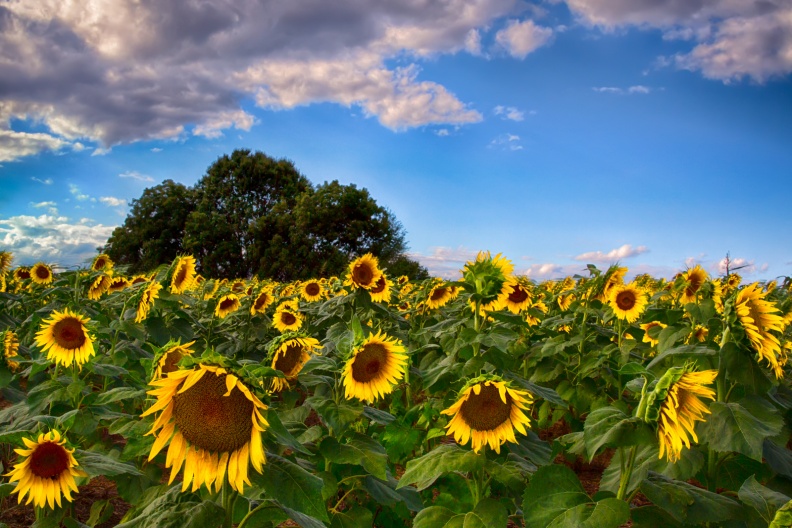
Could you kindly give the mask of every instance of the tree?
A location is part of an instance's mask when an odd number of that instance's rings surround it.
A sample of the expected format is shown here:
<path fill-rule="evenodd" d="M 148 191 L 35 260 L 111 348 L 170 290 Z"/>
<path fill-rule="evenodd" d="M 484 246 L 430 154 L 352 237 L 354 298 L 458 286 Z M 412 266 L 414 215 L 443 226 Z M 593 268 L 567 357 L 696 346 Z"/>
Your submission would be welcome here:
<path fill-rule="evenodd" d="M 183 249 L 184 229 L 188 217 L 194 208 L 194 193 L 192 189 L 169 179 L 158 185 L 144 190 L 140 198 L 133 200 L 131 210 L 123 225 L 114 229 L 103 250 L 117 265 L 128 265 L 128 273 L 137 273 L 151 270 L 161 264 L 172 261 Z"/>

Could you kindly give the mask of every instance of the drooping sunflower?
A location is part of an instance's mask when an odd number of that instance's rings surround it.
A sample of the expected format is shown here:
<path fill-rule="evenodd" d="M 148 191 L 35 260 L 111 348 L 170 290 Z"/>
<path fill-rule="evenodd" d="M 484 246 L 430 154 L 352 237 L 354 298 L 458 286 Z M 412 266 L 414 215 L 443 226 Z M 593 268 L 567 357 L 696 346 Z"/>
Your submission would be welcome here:
<path fill-rule="evenodd" d="M 30 270 L 30 276 L 34 283 L 41 285 L 47 285 L 52 283 L 53 279 L 53 273 L 51 268 L 46 264 L 39 262 L 34 265 Z"/>
<path fill-rule="evenodd" d="M 737 293 L 734 305 L 737 316 L 751 344 L 757 352 L 759 359 L 767 361 L 777 378 L 782 378 L 783 370 L 777 358 L 780 353 L 780 340 L 773 332 L 783 333 L 783 319 L 778 309 L 772 302 L 765 300 L 767 292 L 763 292 L 760 284 L 754 283 L 745 287 Z"/>
<path fill-rule="evenodd" d="M 110 285 L 112 280 L 110 276 L 103 273 L 94 279 L 90 286 L 88 290 L 88 298 L 91 300 L 98 300 L 106 292 Z"/>
<path fill-rule="evenodd" d="M 143 274 L 138 274 L 133 276 L 130 280 L 130 284 L 133 286 L 139 284 L 150 281 L 149 277 Z"/>
<path fill-rule="evenodd" d="M 351 356 L 347 361 L 342 372 L 346 399 L 356 398 L 370 402 L 374 401 L 392 392 L 395 384 L 402 378 L 407 367 L 408 359 L 401 341 L 379 331 L 375 334 L 369 335 L 363 342 L 354 349 Z"/>
<path fill-rule="evenodd" d="M 300 294 L 305 301 L 312 302 L 322 300 L 324 291 L 322 285 L 318 280 L 312 279 L 302 283 L 300 286 Z"/>
<path fill-rule="evenodd" d="M 178 341 L 171 341 L 161 348 L 155 356 L 153 364 L 154 368 L 152 375 L 152 380 L 157 380 L 170 373 L 178 370 L 178 363 L 182 358 L 193 355 L 193 351 L 190 347 L 196 342 L 193 341 L 183 344 Z"/>
<path fill-rule="evenodd" d="M 241 305 L 239 298 L 236 294 L 231 293 L 225 295 L 220 298 L 216 306 L 214 313 L 215 316 L 221 319 L 225 318 L 228 315 L 238 310 Z"/>
<path fill-rule="evenodd" d="M 561 311 L 567 311 L 576 298 L 575 294 L 570 292 L 571 293 L 565 293 L 559 294 L 556 300 L 558 306 Z"/>
<path fill-rule="evenodd" d="M 698 293 L 705 282 L 709 277 L 708 273 L 699 265 L 697 265 L 682 274 L 683 284 L 683 290 L 680 295 L 680 304 L 694 303 L 697 301 Z"/>
<path fill-rule="evenodd" d="M 657 321 L 652 321 L 652 322 L 641 324 L 640 328 L 644 330 L 644 334 L 642 342 L 647 343 L 653 346 L 657 346 L 659 343 L 658 337 L 653 337 L 649 334 L 651 329 L 661 329 L 659 330 L 654 330 L 651 332 L 657 336 L 661 330 L 667 327 L 667 325 L 661 322 Z"/>
<path fill-rule="evenodd" d="M 610 296 L 608 302 L 617 318 L 623 319 L 630 323 L 636 321 L 644 311 L 648 302 L 644 291 L 633 282 L 629 284 L 620 284 L 613 286 L 610 292 Z"/>
<path fill-rule="evenodd" d="M 272 391 L 278 392 L 289 388 L 290 382 L 294 381 L 299 373 L 310 358 L 314 350 L 320 349 L 321 345 L 317 339 L 299 334 L 287 334 L 274 342 L 271 351 L 272 358 L 271 367 L 282 372 L 287 377 L 283 378 L 272 378 Z"/>
<path fill-rule="evenodd" d="M 527 308 L 530 304 L 532 299 L 531 292 L 531 285 L 527 278 L 520 277 L 508 279 L 499 298 L 499 305 L 512 313 L 517 314 Z"/>
<path fill-rule="evenodd" d="M 57 430 L 52 430 L 48 433 L 41 433 L 35 441 L 26 437 L 22 439 L 27 449 L 15 449 L 16 453 L 24 458 L 15 464 L 13 470 L 6 474 L 12 482 L 18 482 L 12 493 L 18 492 L 18 504 L 28 495 L 27 504 L 33 502 L 36 507 L 54 509 L 56 505 L 62 507 L 62 498 L 72 502 L 71 492 L 79 492 L 74 478 L 88 475 L 78 468 L 78 464 L 73 455 L 74 449 L 68 449 L 66 438 L 61 436 Z"/>
<path fill-rule="evenodd" d="M 84 324 L 91 320 L 67 309 L 60 311 L 54 311 L 49 319 L 42 321 L 42 327 L 36 335 L 35 342 L 46 353 L 49 360 L 67 367 L 74 364 L 79 368 L 95 354 L 92 338 Z"/>
<path fill-rule="evenodd" d="M 302 326 L 303 316 L 297 309 L 296 304 L 284 302 L 277 308 L 273 317 L 273 326 L 282 333 L 290 331 L 297 331 Z"/>
<path fill-rule="evenodd" d="M 388 279 L 385 273 L 382 273 L 376 283 L 369 291 L 372 301 L 377 302 L 386 302 L 390 300 L 391 296 L 391 283 Z"/>
<path fill-rule="evenodd" d="M 137 306 L 135 322 L 139 323 L 146 319 L 153 305 L 155 300 L 159 297 L 159 293 L 162 288 L 160 283 L 152 281 L 143 290 L 138 301 L 138 306 Z"/>
<path fill-rule="evenodd" d="M 151 382 L 154 389 L 147 392 L 158 399 L 141 417 L 161 411 L 148 434 L 157 436 L 149 456 L 149 462 L 170 442 L 164 467 L 171 468 L 169 484 L 173 482 L 180 469 L 184 466 L 182 490 L 186 492 L 192 482 L 191 491 L 196 492 L 203 484 L 210 492 L 213 484 L 216 492 L 220 491 L 226 478 L 232 488 L 242 494 L 245 484 L 250 485 L 248 470 L 249 463 L 260 473 L 266 461 L 261 435 L 269 425 L 262 413 L 268 408 L 236 375 L 218 366 L 201 364 L 192 369 L 182 369 L 171 372 L 167 377 Z"/>
<path fill-rule="evenodd" d="M 113 261 L 110 258 L 107 254 L 100 254 L 94 258 L 90 267 L 91 271 L 102 271 L 106 272 L 112 269 L 114 265 Z"/>
<path fill-rule="evenodd" d="M 110 294 L 120 292 L 126 289 L 131 285 L 130 281 L 126 278 L 119 275 L 111 278 L 107 289 L 107 293 Z"/>
<path fill-rule="evenodd" d="M 193 288 L 196 276 L 196 259 L 192 256 L 182 256 L 175 259 L 172 269 L 170 284 L 170 292 L 176 294 L 181 294 Z"/>
<path fill-rule="evenodd" d="M 14 270 L 13 277 L 16 282 L 22 282 L 31 278 L 30 269 L 26 267 L 20 266 Z"/>
<path fill-rule="evenodd" d="M 19 367 L 19 363 L 13 360 L 14 357 L 18 357 L 19 342 L 15 333 L 10 330 L 6 330 L 0 333 L 0 343 L 2 343 L 3 354 L 2 355 L 3 361 L 12 372 L 15 372 Z"/>
<path fill-rule="evenodd" d="M 258 294 L 252 302 L 250 310 L 252 315 L 259 313 L 264 313 L 269 306 L 274 302 L 275 298 L 270 287 L 264 287 Z"/>
<path fill-rule="evenodd" d="M 368 253 L 350 262 L 347 277 L 347 283 L 351 285 L 355 288 L 371 289 L 377 282 L 381 274 L 379 267 L 378 259 L 370 253 Z"/>
<path fill-rule="evenodd" d="M 0 251 L 0 275 L 4 275 L 10 268 L 13 258 L 13 253 L 6 251 Z"/>
<path fill-rule="evenodd" d="M 472 448 L 477 454 L 486 444 L 498 454 L 503 443 L 507 441 L 516 443 L 515 429 L 523 435 L 527 434 L 526 427 L 530 425 L 530 420 L 523 411 L 528 409 L 533 402 L 531 395 L 525 391 L 513 389 L 508 383 L 498 378 L 470 381 L 460 392 L 457 401 L 450 407 L 440 413 L 453 416 L 446 427 L 449 435 L 453 435 L 456 442 L 464 446 L 470 439 Z"/>

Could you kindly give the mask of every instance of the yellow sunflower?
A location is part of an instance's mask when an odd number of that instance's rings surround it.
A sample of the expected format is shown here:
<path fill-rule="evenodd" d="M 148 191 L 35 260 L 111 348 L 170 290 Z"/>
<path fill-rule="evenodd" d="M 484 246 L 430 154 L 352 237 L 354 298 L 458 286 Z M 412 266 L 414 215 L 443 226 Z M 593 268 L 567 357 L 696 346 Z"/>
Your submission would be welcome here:
<path fill-rule="evenodd" d="M 342 372 L 346 399 L 356 398 L 370 402 L 374 401 L 393 391 L 394 386 L 398 380 L 402 379 L 407 366 L 408 360 L 404 347 L 398 339 L 390 337 L 381 332 L 371 335 L 353 350 L 351 357 L 347 361 Z"/>
<path fill-rule="evenodd" d="M 269 425 L 262 413 L 267 408 L 236 375 L 220 367 L 200 364 L 196 368 L 172 371 L 167 377 L 151 382 L 154 389 L 147 392 L 158 399 L 141 417 L 161 411 L 148 434 L 157 436 L 148 459 L 152 461 L 158 453 L 168 445 L 165 467 L 171 469 L 169 484 L 173 482 L 180 469 L 184 466 L 182 490 L 197 491 L 203 484 L 211 492 L 212 483 L 218 493 L 226 479 L 232 488 L 242 494 L 245 484 L 251 485 L 248 476 L 249 462 L 259 474 L 266 461 L 261 435 Z"/>
<path fill-rule="evenodd" d="M 282 303 L 275 312 L 273 319 L 273 326 L 282 333 L 289 331 L 297 331 L 302 326 L 303 318 L 302 314 L 299 313 L 294 305 L 290 305 L 286 303 Z"/>
<path fill-rule="evenodd" d="M 640 328 L 644 330 L 644 334 L 642 342 L 647 343 L 653 346 L 657 346 L 659 343 L 659 338 L 650 336 L 650 329 L 657 328 L 661 329 L 651 332 L 659 336 L 659 332 L 663 329 L 667 327 L 667 325 L 658 321 L 652 321 L 652 322 L 641 324 Z"/>
<path fill-rule="evenodd" d="M 66 308 L 62 312 L 54 311 L 49 319 L 43 321 L 41 329 L 36 335 L 35 342 L 46 353 L 49 360 L 67 367 L 75 363 L 79 368 L 95 354 L 93 340 L 89 334 L 85 324 L 91 320 Z"/>
<path fill-rule="evenodd" d="M 230 289 L 232 293 L 237 294 L 242 294 L 246 291 L 247 287 L 246 281 L 242 279 L 235 279 L 231 284 Z"/>
<path fill-rule="evenodd" d="M 311 353 L 316 349 L 320 349 L 321 345 L 317 339 L 297 334 L 294 334 L 282 340 L 276 341 L 273 352 L 271 367 L 282 372 L 287 377 L 283 378 L 273 378 L 272 383 L 272 391 L 278 392 L 289 388 L 290 382 L 294 381 L 301 370 L 311 357 Z"/>
<path fill-rule="evenodd" d="M 382 272 L 380 271 L 379 267 L 378 259 L 370 253 L 368 253 L 350 262 L 347 278 L 347 283 L 351 285 L 355 288 L 371 289 L 378 281 Z"/>
<path fill-rule="evenodd" d="M 682 274 L 684 290 L 682 292 L 680 296 L 680 301 L 682 304 L 693 303 L 697 302 L 698 292 L 709 277 L 708 273 L 699 265 L 696 266 L 686 271 Z"/>
<path fill-rule="evenodd" d="M 690 448 L 690 440 L 698 443 L 698 439 L 694 431 L 695 422 L 705 420 L 704 414 L 710 414 L 709 410 L 700 398 L 715 399 L 715 391 L 705 386 L 712 384 L 717 376 L 717 369 L 698 372 L 685 372 L 667 387 L 667 395 L 660 406 L 658 419 L 659 459 L 665 455 L 670 463 L 679 460 L 683 446 Z M 658 385 L 662 385 L 662 378 Z"/>
<path fill-rule="evenodd" d="M 7 284 L 6 280 L 5 273 L 0 273 L 0 293 L 5 292 L 7 288 Z"/>
<path fill-rule="evenodd" d="M 31 277 L 30 269 L 26 267 L 19 266 L 14 270 L 13 277 L 16 282 L 21 282 L 30 279 Z"/>
<path fill-rule="evenodd" d="M 701 325 L 696 325 L 687 340 L 688 344 L 694 340 L 698 342 L 703 342 L 707 339 L 709 332 L 708 327 Z"/>
<path fill-rule="evenodd" d="M 137 274 L 139 275 L 134 275 L 130 280 L 130 284 L 134 286 L 135 285 L 147 282 L 151 279 L 145 275 L 141 274 Z"/>
<path fill-rule="evenodd" d="M 114 265 L 113 261 L 110 258 L 107 254 L 100 254 L 94 258 L 90 268 L 92 272 L 93 271 L 102 271 L 106 272 L 112 269 Z"/>
<path fill-rule="evenodd" d="M 178 370 L 178 363 L 182 358 L 193 355 L 193 351 L 190 347 L 196 342 L 194 341 L 182 344 L 178 341 L 172 342 L 166 344 L 154 358 L 154 363 L 155 367 L 153 373 L 152 380 L 157 380 L 170 373 Z"/>
<path fill-rule="evenodd" d="M 0 251 L 0 275 L 5 274 L 10 268 L 13 258 L 13 253 L 6 251 Z"/>
<path fill-rule="evenodd" d="M 630 323 L 636 321 L 646 308 L 647 302 L 646 294 L 634 282 L 629 284 L 617 284 L 611 288 L 610 295 L 608 302 L 617 318 L 623 319 Z"/>
<path fill-rule="evenodd" d="M 128 288 L 131 284 L 128 279 L 124 277 L 119 275 L 111 278 L 109 284 L 107 288 L 107 293 L 110 294 L 120 292 Z"/>
<path fill-rule="evenodd" d="M 214 315 L 222 319 L 239 309 L 241 305 L 239 298 L 236 294 L 230 293 L 220 298 L 214 311 Z"/>
<path fill-rule="evenodd" d="M 767 292 L 763 292 L 761 286 L 756 282 L 739 290 L 734 304 L 737 316 L 743 327 L 750 342 L 758 354 L 759 358 L 768 362 L 777 379 L 784 375 L 778 360 L 780 352 L 780 339 L 771 332 L 783 332 L 783 318 L 779 315 L 779 311 L 772 302 L 765 300 Z"/>
<path fill-rule="evenodd" d="M 531 287 L 527 279 L 521 278 L 512 278 L 508 280 L 498 300 L 500 306 L 508 310 L 512 313 L 517 314 L 527 308 L 530 304 L 532 299 L 530 291 Z"/>
<path fill-rule="evenodd" d="M 377 302 L 386 302 L 390 300 L 391 294 L 391 282 L 387 278 L 386 274 L 382 273 L 376 283 L 369 291 L 372 301 Z"/>
<path fill-rule="evenodd" d="M 311 279 L 301 284 L 300 289 L 300 294 L 305 301 L 309 302 L 313 302 L 321 300 L 323 296 L 323 288 L 319 280 Z"/>
<path fill-rule="evenodd" d="M 503 443 L 507 441 L 516 443 L 515 429 L 523 435 L 527 434 L 526 426 L 530 426 L 530 420 L 523 411 L 528 409 L 533 400 L 529 393 L 511 388 L 506 382 L 498 379 L 488 379 L 469 384 L 461 391 L 457 400 L 451 407 L 442 411 L 442 414 L 453 416 L 446 427 L 449 435 L 453 435 L 456 442 L 464 446 L 470 439 L 472 448 L 477 454 L 486 444 L 498 454 Z"/>
<path fill-rule="evenodd" d="M 727 276 L 726 281 L 726 285 L 729 290 L 733 290 L 737 288 L 741 282 L 742 278 L 740 275 L 732 273 Z"/>
<path fill-rule="evenodd" d="M 556 301 L 561 311 L 567 311 L 571 305 L 576 299 L 576 296 L 572 293 L 562 294 L 558 295 Z"/>
<path fill-rule="evenodd" d="M 258 313 L 265 313 L 266 309 L 274 302 L 274 296 L 270 287 L 266 287 L 261 290 L 252 303 L 250 310 L 252 316 Z"/>
<path fill-rule="evenodd" d="M 3 349 L 3 358 L 5 363 L 10 370 L 14 372 L 19 368 L 19 363 L 10 358 L 18 357 L 19 342 L 15 333 L 10 330 L 4 330 L 0 335 L 0 343 L 2 343 Z"/>
<path fill-rule="evenodd" d="M 30 276 L 35 283 L 41 285 L 47 285 L 52 283 L 53 279 L 53 273 L 50 267 L 43 263 L 39 262 L 34 265 L 30 270 Z"/>
<path fill-rule="evenodd" d="M 112 278 L 104 273 L 95 278 L 88 290 L 88 298 L 91 300 L 97 300 L 107 291 L 110 286 Z"/>
<path fill-rule="evenodd" d="M 452 298 L 450 288 L 443 283 L 438 283 L 431 288 L 425 302 L 426 306 L 431 309 L 436 309 L 445 306 Z"/>
<path fill-rule="evenodd" d="M 208 300 L 214 297 L 221 285 L 221 281 L 217 280 L 212 280 L 211 288 L 207 287 L 207 283 L 204 283 L 204 287 L 203 292 L 204 292 L 203 299 Z"/>
<path fill-rule="evenodd" d="M 153 305 L 155 300 L 159 297 L 159 293 L 162 288 L 160 283 L 151 281 L 148 285 L 142 292 L 137 306 L 135 322 L 139 323 L 146 319 Z"/>
<path fill-rule="evenodd" d="M 176 259 L 172 267 L 172 272 L 170 284 L 170 292 L 176 294 L 181 294 L 193 288 L 196 276 L 196 259 L 192 256 L 183 256 Z"/>
<path fill-rule="evenodd" d="M 493 311 L 500 309 L 499 299 L 506 289 L 506 286 L 511 278 L 514 267 L 511 261 L 499 254 L 493 257 L 489 251 L 482 251 L 477 254 L 476 260 L 466 263 L 462 271 L 464 280 L 473 292 L 470 300 L 474 303 L 479 302 L 485 310 Z"/>
<path fill-rule="evenodd" d="M 9 477 L 10 482 L 18 482 L 12 493 L 18 492 L 18 504 L 28 494 L 26 505 L 33 502 L 36 507 L 54 509 L 56 505 L 62 507 L 62 498 L 72 502 L 71 492 L 79 492 L 74 478 L 88 476 L 78 468 L 78 464 L 73 455 L 74 449 L 66 448 L 66 438 L 61 436 L 57 430 L 53 430 L 48 433 L 40 433 L 36 441 L 23 437 L 26 448 L 13 450 L 24 459 L 14 465 L 14 469 L 5 475 Z"/>
<path fill-rule="evenodd" d="M 607 278 L 599 299 L 605 303 L 609 299 L 613 289 L 617 286 L 623 284 L 625 275 L 629 269 L 626 267 L 613 266 L 606 272 Z"/>

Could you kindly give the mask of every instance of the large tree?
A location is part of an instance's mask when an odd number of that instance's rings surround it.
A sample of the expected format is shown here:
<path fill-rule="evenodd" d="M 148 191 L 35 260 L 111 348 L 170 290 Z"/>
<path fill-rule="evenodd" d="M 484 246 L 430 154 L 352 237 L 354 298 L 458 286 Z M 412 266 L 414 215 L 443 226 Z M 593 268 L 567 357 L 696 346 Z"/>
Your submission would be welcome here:
<path fill-rule="evenodd" d="M 117 264 L 128 266 L 129 273 L 136 273 L 154 269 L 158 265 L 172 261 L 183 249 L 184 230 L 187 219 L 194 208 L 194 193 L 192 189 L 169 179 L 158 185 L 144 190 L 140 198 L 133 200 L 131 210 L 123 225 L 114 230 L 103 249 Z"/>

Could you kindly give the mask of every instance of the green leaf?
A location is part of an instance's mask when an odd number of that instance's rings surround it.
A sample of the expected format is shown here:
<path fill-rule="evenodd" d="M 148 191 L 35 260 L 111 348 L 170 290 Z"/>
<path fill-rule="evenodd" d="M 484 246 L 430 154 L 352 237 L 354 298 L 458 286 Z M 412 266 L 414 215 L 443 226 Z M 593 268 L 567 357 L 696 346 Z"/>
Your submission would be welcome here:
<path fill-rule="evenodd" d="M 396 420 L 396 417 L 389 413 L 369 406 L 365 406 L 363 410 L 363 415 L 373 421 L 382 425 L 387 425 Z"/>
<path fill-rule="evenodd" d="M 763 443 L 763 457 L 767 464 L 773 471 L 786 477 L 792 480 L 792 452 L 784 447 L 777 445 L 767 438 Z"/>
<path fill-rule="evenodd" d="M 566 511 L 577 506 L 591 502 L 575 473 L 567 467 L 562 465 L 551 465 L 540 467 L 532 477 L 524 494 L 523 511 L 525 526 L 547 527 L 556 519 L 564 515 Z"/>
<path fill-rule="evenodd" d="M 420 495 L 414 488 L 406 487 L 396 490 L 398 482 L 390 476 L 387 481 L 380 480 L 372 476 L 367 476 L 363 482 L 364 486 L 371 496 L 377 503 L 389 506 L 402 502 L 412 511 L 418 511 L 422 510 L 423 506 Z"/>
<path fill-rule="evenodd" d="M 652 503 L 664 510 L 677 521 L 687 524 L 700 524 L 706 522 L 719 522 L 738 517 L 741 511 L 739 503 L 725 496 L 713 493 L 680 481 L 673 480 L 656 473 L 650 472 L 648 477 L 642 484 L 640 489 Z"/>
<path fill-rule="evenodd" d="M 337 403 L 331 399 L 317 396 L 314 396 L 306 399 L 306 403 L 312 407 L 337 436 L 342 434 L 352 423 L 359 418 L 362 413 L 362 406 L 349 402 L 345 401 Z"/>
<path fill-rule="evenodd" d="M 132 464 L 121 462 L 106 455 L 96 452 L 92 452 L 80 450 L 76 450 L 74 455 L 81 469 L 83 470 L 91 477 L 103 475 L 108 476 L 114 476 L 123 474 L 127 474 L 139 476 L 143 474 Z"/>
<path fill-rule="evenodd" d="M 657 444 L 638 447 L 630 480 L 627 489 L 627 494 L 638 488 L 651 471 L 676 479 L 684 481 L 694 477 L 703 466 L 705 457 L 698 451 L 690 449 L 684 449 L 681 454 L 680 459 L 674 463 L 670 463 L 658 457 L 659 450 Z M 600 483 L 599 490 L 617 493 L 620 481 L 622 457 L 624 453 L 625 463 L 629 457 L 629 450 L 617 449 L 610 464 L 603 473 Z"/>
<path fill-rule="evenodd" d="M 313 475 L 291 461 L 267 452 L 267 462 L 262 475 L 254 471 L 250 474 L 251 483 L 265 491 L 268 498 L 273 498 L 280 502 L 284 507 L 325 521 L 329 521 L 321 493 L 324 484 L 321 478 Z"/>
<path fill-rule="evenodd" d="M 485 498 L 476 505 L 473 511 L 466 514 L 463 523 L 463 528 L 505 528 L 508 521 L 508 512 L 503 504 L 494 498 Z"/>
<path fill-rule="evenodd" d="M 666 512 L 664 510 L 653 505 L 637 507 L 631 510 L 631 516 L 633 524 L 633 528 L 682 528 L 682 524 L 678 522 Z"/>
<path fill-rule="evenodd" d="M 763 486 L 757 482 L 754 476 L 750 476 L 743 484 L 738 493 L 740 500 L 755 509 L 766 523 L 770 523 L 775 515 L 776 511 L 791 499 L 787 496 L 769 489 Z"/>
<path fill-rule="evenodd" d="M 94 502 L 91 506 L 89 519 L 86 522 L 88 526 L 93 527 L 106 521 L 112 516 L 114 509 L 113 503 L 108 499 L 100 501 Z"/>
<path fill-rule="evenodd" d="M 387 455 L 384 448 L 377 442 L 371 438 L 356 433 L 348 443 L 340 444 L 334 437 L 325 437 L 320 446 L 320 451 L 324 457 L 332 462 L 344 464 L 356 464 L 361 465 L 371 474 L 382 480 L 387 479 Z"/>
<path fill-rule="evenodd" d="M 669 357 L 676 356 L 712 356 L 717 354 L 717 350 L 698 345 L 683 345 L 678 347 L 668 349 L 661 353 L 660 353 L 647 365 L 647 369 L 651 369 Z M 685 336 L 690 331 L 684 330 Z M 664 332 L 670 328 L 663 329 Z"/>
<path fill-rule="evenodd" d="M 700 442 L 708 442 L 710 448 L 719 452 L 739 452 L 758 461 L 762 461 L 763 443 L 765 438 L 777 435 L 781 430 L 784 424 L 783 419 L 769 402 L 756 398 L 752 398 L 733 403 L 714 402 L 710 407 L 711 414 L 701 426 Z"/>
<path fill-rule="evenodd" d="M 268 412 L 267 417 L 269 425 L 267 432 L 272 434 L 280 445 L 305 454 L 310 454 L 310 451 L 303 446 L 289 431 L 283 424 L 276 412 Z"/>
<path fill-rule="evenodd" d="M 447 508 L 440 506 L 431 506 L 419 511 L 413 522 L 413 528 L 444 528 L 448 527 L 453 518 L 463 518 L 463 516 L 458 514 Z"/>
<path fill-rule="evenodd" d="M 225 513 L 222 507 L 211 501 L 201 501 L 198 495 L 190 493 L 182 494 L 179 486 L 175 486 L 163 494 L 159 494 L 160 488 L 153 488 L 152 493 L 146 495 L 148 499 L 154 498 L 144 507 L 131 509 L 125 517 L 126 521 L 120 524 L 115 528 L 203 528 L 219 525 L 218 520 L 224 518 Z"/>
<path fill-rule="evenodd" d="M 418 491 L 424 489 L 440 476 L 453 471 L 468 472 L 482 468 L 486 462 L 486 457 L 461 448 L 455 444 L 447 444 L 438 446 L 427 454 L 417 459 L 412 460 L 407 463 L 406 470 L 399 481 L 397 489 L 401 488 L 410 484 L 418 483 Z"/>
<path fill-rule="evenodd" d="M 146 391 L 142 389 L 138 390 L 131 387 L 118 387 L 102 393 L 99 395 L 93 405 L 104 405 L 113 402 L 129 399 L 145 397 Z"/>
<path fill-rule="evenodd" d="M 589 460 L 593 459 L 601 447 L 618 447 L 650 444 L 654 443 L 655 434 L 649 426 L 641 419 L 628 417 L 625 413 L 614 407 L 603 407 L 593 411 L 587 416 L 584 426 L 584 439 Z"/>
<path fill-rule="evenodd" d="M 364 508 L 356 506 L 346 511 L 337 513 L 332 517 L 331 528 L 371 528 L 373 521 L 373 516 L 372 512 Z"/>
<path fill-rule="evenodd" d="M 625 501 L 614 498 L 606 498 L 598 502 L 581 504 L 568 510 L 552 521 L 548 528 L 617 528 L 630 519 L 630 507 Z"/>
<path fill-rule="evenodd" d="M 569 405 L 555 390 L 545 387 L 524 379 L 516 374 L 507 373 L 505 377 L 528 391 L 533 395 L 565 408 Z"/>

